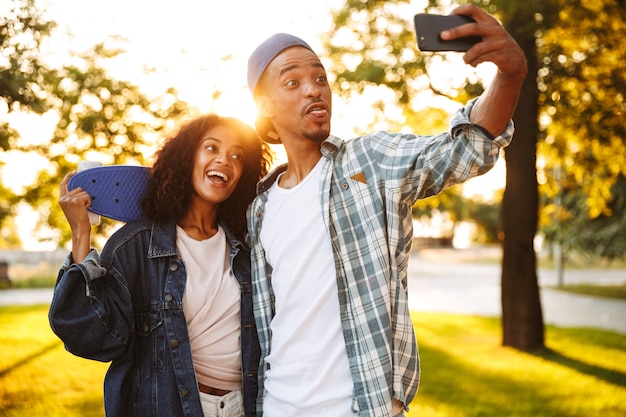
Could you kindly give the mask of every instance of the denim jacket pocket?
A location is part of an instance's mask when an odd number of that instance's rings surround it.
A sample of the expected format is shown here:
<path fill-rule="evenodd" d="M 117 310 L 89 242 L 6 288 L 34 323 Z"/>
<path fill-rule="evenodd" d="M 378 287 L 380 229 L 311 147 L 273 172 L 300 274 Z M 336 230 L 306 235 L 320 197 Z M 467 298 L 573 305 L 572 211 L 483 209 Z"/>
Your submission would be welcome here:
<path fill-rule="evenodd" d="M 146 337 L 151 335 L 150 334 L 162 324 L 162 321 L 160 321 L 153 323 L 152 324 L 147 321 L 143 321 L 141 324 L 141 328 L 138 332 L 138 336 L 142 336 Z"/>
<path fill-rule="evenodd" d="M 136 326 L 135 330 L 138 337 L 149 337 L 163 324 L 163 320 L 153 311 L 147 311 L 149 312 L 141 313 L 137 314 L 136 319 Z"/>

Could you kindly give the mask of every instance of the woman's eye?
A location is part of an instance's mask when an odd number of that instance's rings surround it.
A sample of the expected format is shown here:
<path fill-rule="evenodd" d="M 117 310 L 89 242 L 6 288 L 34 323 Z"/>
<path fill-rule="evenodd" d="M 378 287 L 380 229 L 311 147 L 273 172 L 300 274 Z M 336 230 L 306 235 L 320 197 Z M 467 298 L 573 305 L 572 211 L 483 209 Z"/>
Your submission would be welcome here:
<path fill-rule="evenodd" d="M 232 158 L 236 160 L 243 160 L 243 155 L 239 154 L 235 154 L 231 155 L 231 159 Z"/>
<path fill-rule="evenodd" d="M 213 145 L 208 145 L 204 148 L 207 150 L 212 152 L 216 150 L 216 147 Z"/>

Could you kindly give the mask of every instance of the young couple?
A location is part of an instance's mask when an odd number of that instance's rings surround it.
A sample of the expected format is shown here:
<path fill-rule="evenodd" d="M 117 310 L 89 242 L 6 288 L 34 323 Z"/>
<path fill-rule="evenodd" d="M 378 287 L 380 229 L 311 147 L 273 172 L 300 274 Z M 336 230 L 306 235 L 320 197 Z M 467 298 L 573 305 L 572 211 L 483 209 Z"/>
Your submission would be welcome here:
<path fill-rule="evenodd" d="M 61 184 L 60 204 L 72 228 L 72 250 L 59 274 L 50 311 L 51 326 L 73 354 L 112 363 L 105 379 L 105 409 L 108 416 L 238 416 L 297 417 L 402 416 L 415 396 L 419 380 L 419 354 L 407 303 L 407 265 L 412 237 L 411 207 L 413 203 L 489 170 L 513 135 L 512 117 L 527 70 L 523 51 L 494 18 L 472 5 L 457 8 L 453 13 L 469 15 L 477 22 L 450 30 L 441 37 L 481 36 L 484 40 L 464 54 L 465 62 L 474 66 L 487 60 L 499 68 L 487 91 L 455 114 L 447 132 L 431 136 L 378 132 L 345 141 L 330 134 L 331 91 L 323 64 L 307 43 L 291 34 L 276 34 L 259 45 L 248 60 L 248 83 L 259 112 L 255 131 L 237 120 L 210 115 L 193 120 L 168 139 L 156 155 L 147 196 L 142 203 L 147 219 L 126 224 L 110 238 L 100 254 L 90 248 L 89 197 L 81 189 L 67 190 L 68 175 Z M 266 175 L 270 161 L 266 146 L 258 138 L 284 144 L 289 162 Z"/>

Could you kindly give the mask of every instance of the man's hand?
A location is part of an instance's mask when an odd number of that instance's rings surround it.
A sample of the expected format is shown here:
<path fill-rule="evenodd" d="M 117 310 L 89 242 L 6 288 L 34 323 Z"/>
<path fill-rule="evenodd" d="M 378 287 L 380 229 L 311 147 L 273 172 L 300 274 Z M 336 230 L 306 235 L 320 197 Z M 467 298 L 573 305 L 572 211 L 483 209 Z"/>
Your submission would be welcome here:
<path fill-rule="evenodd" d="M 442 32 L 441 37 L 446 40 L 454 39 L 467 36 L 481 36 L 483 40 L 471 48 L 464 54 L 463 58 L 466 63 L 474 67 L 483 62 L 491 62 L 495 64 L 502 75 L 518 78 L 523 80 L 527 73 L 527 62 L 524 53 L 518 44 L 500 24 L 495 18 L 474 5 L 470 4 L 456 8 L 452 13 L 471 16 L 476 22 L 467 24 Z"/>
<path fill-rule="evenodd" d="M 474 67 L 483 62 L 491 62 L 497 66 L 498 70 L 494 79 L 473 108 L 469 119 L 474 123 L 481 126 L 496 136 L 504 131 L 516 108 L 520 90 L 528 71 L 527 62 L 524 52 L 518 44 L 495 18 L 474 5 L 470 4 L 453 9 L 452 14 L 461 14 L 471 16 L 476 22 L 467 24 L 450 29 L 441 33 L 442 39 L 449 40 L 467 36 L 481 36 L 483 40 L 473 46 L 464 54 L 463 58 L 466 63 Z"/>

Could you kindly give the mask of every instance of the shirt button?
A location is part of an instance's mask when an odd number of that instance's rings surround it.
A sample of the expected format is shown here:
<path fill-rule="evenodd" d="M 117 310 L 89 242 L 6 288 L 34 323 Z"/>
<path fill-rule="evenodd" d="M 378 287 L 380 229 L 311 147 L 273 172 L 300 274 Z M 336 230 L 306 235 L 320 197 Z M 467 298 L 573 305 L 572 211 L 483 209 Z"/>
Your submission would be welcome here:
<path fill-rule="evenodd" d="M 348 183 L 345 183 L 342 185 L 343 189 L 347 190 L 349 187 Z"/>
<path fill-rule="evenodd" d="M 189 391 L 185 389 L 181 390 L 181 395 L 184 397 L 188 397 L 189 395 Z"/>
<path fill-rule="evenodd" d="M 170 341 L 170 346 L 173 348 L 175 348 L 179 346 L 179 341 L 175 339 L 174 339 Z"/>
<path fill-rule="evenodd" d="M 178 268 L 178 264 L 176 263 L 172 263 L 170 266 L 170 270 L 172 271 L 176 271 Z"/>
<path fill-rule="evenodd" d="M 220 407 L 222 410 L 225 406 L 225 403 L 223 402 L 224 401 L 220 402 Z"/>
<path fill-rule="evenodd" d="M 166 302 L 171 302 L 173 300 L 173 296 L 170 294 L 166 294 L 164 298 Z"/>

